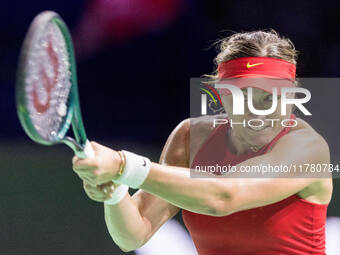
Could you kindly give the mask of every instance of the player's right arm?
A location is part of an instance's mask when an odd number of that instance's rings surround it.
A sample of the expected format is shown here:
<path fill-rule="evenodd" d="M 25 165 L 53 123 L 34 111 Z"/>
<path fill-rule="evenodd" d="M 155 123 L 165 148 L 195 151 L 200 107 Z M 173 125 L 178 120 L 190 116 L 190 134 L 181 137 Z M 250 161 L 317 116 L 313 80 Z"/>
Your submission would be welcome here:
<path fill-rule="evenodd" d="M 133 196 L 128 195 L 119 203 L 115 205 L 104 205 L 105 209 L 105 219 L 108 230 L 114 242 L 125 252 L 134 250 L 145 244 L 152 236 L 166 221 L 174 216 L 178 212 L 178 208 L 159 198 L 142 191 L 139 191 Z"/>
<path fill-rule="evenodd" d="M 175 215 L 179 210 L 179 208 L 160 198 L 140 190 L 131 197 L 128 193 L 117 205 L 105 205 L 105 219 L 108 230 L 115 243 L 124 251 L 129 251 L 137 249 L 147 242 L 152 236 L 164 223 Z M 176 127 L 169 137 L 165 145 L 160 158 L 160 164 L 169 165 L 184 167 L 188 167 L 189 155 L 188 151 L 189 137 L 189 120 L 185 120 Z M 101 201 L 105 200 L 105 195 L 99 187 L 94 187 L 86 183 L 84 186 L 86 192 L 90 198 L 97 201 Z"/>

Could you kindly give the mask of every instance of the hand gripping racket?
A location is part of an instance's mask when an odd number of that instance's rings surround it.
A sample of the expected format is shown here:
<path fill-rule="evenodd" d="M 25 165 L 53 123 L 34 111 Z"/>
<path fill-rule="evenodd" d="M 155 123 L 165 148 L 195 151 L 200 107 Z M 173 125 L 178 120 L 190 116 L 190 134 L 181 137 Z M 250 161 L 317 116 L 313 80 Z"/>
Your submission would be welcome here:
<path fill-rule="evenodd" d="M 59 143 L 63 143 L 71 147 L 77 156 L 81 158 L 92 157 L 94 153 L 87 139 L 81 115 L 77 85 L 76 66 L 71 36 L 66 25 L 57 13 L 50 11 L 44 11 L 35 17 L 30 26 L 26 36 L 21 50 L 17 75 L 16 79 L 16 96 L 17 112 L 22 126 L 29 137 L 36 142 L 45 145 L 53 145 Z M 72 122 L 75 139 L 68 137 L 66 134 Z"/>

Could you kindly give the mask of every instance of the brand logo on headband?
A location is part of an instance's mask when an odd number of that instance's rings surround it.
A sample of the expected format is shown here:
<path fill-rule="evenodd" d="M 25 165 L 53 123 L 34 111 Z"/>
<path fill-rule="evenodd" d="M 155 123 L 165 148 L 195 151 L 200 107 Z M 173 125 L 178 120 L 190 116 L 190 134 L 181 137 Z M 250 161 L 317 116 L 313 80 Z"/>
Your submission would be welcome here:
<path fill-rule="evenodd" d="M 248 62 L 246 66 L 247 68 L 251 68 L 259 65 L 262 65 L 264 63 L 260 63 L 250 64 L 250 62 Z"/>

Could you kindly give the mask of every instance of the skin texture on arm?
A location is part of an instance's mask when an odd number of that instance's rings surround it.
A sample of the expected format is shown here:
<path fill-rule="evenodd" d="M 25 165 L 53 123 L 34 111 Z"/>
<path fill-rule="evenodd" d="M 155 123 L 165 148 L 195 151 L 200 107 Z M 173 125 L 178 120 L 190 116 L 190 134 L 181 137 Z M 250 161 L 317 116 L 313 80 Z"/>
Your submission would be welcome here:
<path fill-rule="evenodd" d="M 246 178 L 240 173 L 230 173 L 229 178 L 196 178 L 190 178 L 190 170 L 188 166 L 188 151 L 190 125 L 188 121 L 183 121 L 170 136 L 162 154 L 160 164 L 152 163 L 149 175 L 141 187 L 144 191 L 140 191 L 133 197 L 142 219 L 133 226 L 140 225 L 145 227 L 138 228 L 141 232 L 135 235 L 139 245 L 145 242 L 163 223 L 177 212 L 179 207 L 193 212 L 215 216 L 224 216 L 241 210 L 253 208 L 277 202 L 295 194 L 305 193 L 305 197 L 313 198 L 313 202 L 320 203 L 328 203 L 331 195 L 331 179 L 317 178 L 311 172 L 307 179 L 297 173 L 279 173 L 273 178 Z M 249 159 L 236 166 L 239 170 L 243 165 L 255 166 L 265 163 L 273 165 L 282 164 L 293 164 L 297 165 L 307 163 L 323 164 L 329 163 L 329 151 L 327 143 L 310 127 L 305 126 L 293 129 L 276 143 L 271 151 L 266 154 Z M 117 152 L 110 150 L 110 164 L 103 163 L 101 157 L 105 153 L 98 150 L 96 154 L 96 160 L 90 159 L 76 160 L 75 167 L 78 172 L 85 172 L 91 175 L 94 183 L 103 172 L 110 176 L 111 180 L 117 177 L 119 161 L 113 159 Z M 116 209 L 123 215 L 124 211 L 134 211 L 123 202 L 116 206 L 112 206 L 107 213 L 111 231 L 119 227 L 119 223 L 114 216 L 119 213 Z M 134 222 L 133 218 L 125 217 L 126 221 Z M 103 146 L 103 150 L 107 151 L 111 149 Z M 121 233 L 124 238 L 128 236 Z"/>
<path fill-rule="evenodd" d="M 153 235 L 164 223 L 175 215 L 179 210 L 179 208 L 158 197 L 139 189 L 133 196 L 127 195 L 119 204 L 111 206 L 109 205 L 105 205 L 105 220 L 109 231 L 113 239 L 120 248 L 124 251 L 130 251 L 139 248 L 150 239 Z M 183 122 L 175 129 L 169 137 L 165 145 L 160 158 L 160 164 L 167 165 L 174 165 L 182 167 L 187 167 L 187 160 L 185 147 L 184 144 L 188 142 L 186 140 L 189 138 L 184 136 L 188 134 L 188 132 L 178 132 L 178 130 L 182 130 L 184 125 Z"/>
<path fill-rule="evenodd" d="M 270 204 L 284 199 L 291 195 L 296 194 L 311 187 L 319 187 L 318 193 L 316 199 L 318 203 L 328 203 L 331 195 L 331 188 L 325 182 L 329 183 L 329 179 L 321 178 L 314 178 L 312 173 L 306 176 L 299 173 L 277 173 L 276 177 L 268 178 L 242 178 L 242 174 L 233 173 L 227 178 L 190 178 L 189 169 L 185 169 L 176 167 L 167 167 L 156 164 L 152 164 L 150 174 L 144 183 L 141 188 L 146 191 L 161 197 L 181 208 L 198 213 L 216 216 L 224 216 L 241 210 L 253 208 Z M 307 163 L 312 164 L 325 164 L 329 163 L 329 150 L 326 142 L 310 128 L 302 128 L 290 132 L 279 140 L 274 147 L 269 153 L 249 159 L 236 166 L 238 170 L 243 166 L 255 166 L 264 163 L 272 165 L 298 165 Z"/>

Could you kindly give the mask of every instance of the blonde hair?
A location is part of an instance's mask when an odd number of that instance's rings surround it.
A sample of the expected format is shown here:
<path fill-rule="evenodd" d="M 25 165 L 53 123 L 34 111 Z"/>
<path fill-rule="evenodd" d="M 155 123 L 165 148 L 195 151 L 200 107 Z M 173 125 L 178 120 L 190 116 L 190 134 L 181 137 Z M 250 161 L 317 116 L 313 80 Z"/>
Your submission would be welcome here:
<path fill-rule="evenodd" d="M 270 57 L 285 60 L 296 65 L 298 53 L 290 39 L 280 36 L 274 29 L 267 31 L 261 30 L 257 31 L 236 33 L 228 37 L 219 40 L 215 43 L 219 52 L 213 61 L 216 65 L 215 70 L 212 75 L 205 75 L 205 77 L 215 80 L 218 79 L 217 67 L 220 63 L 243 57 Z"/>

